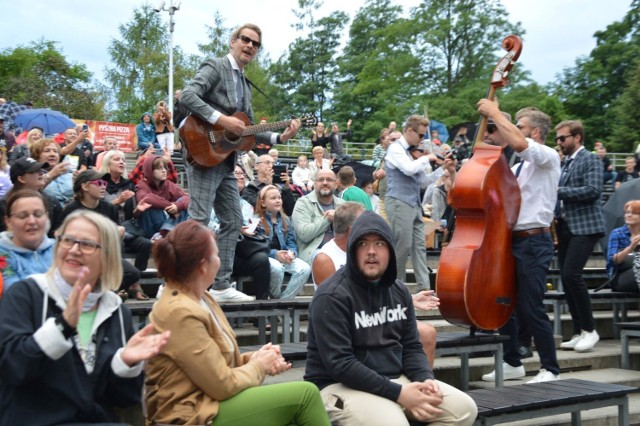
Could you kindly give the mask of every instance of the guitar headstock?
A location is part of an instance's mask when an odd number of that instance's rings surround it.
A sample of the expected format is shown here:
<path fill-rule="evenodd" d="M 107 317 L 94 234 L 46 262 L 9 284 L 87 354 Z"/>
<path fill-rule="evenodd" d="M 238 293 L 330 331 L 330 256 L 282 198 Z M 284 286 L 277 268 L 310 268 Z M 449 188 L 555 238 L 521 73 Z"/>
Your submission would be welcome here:
<path fill-rule="evenodd" d="M 301 127 L 307 128 L 312 127 L 317 125 L 318 121 L 316 116 L 312 114 L 308 114 L 298 118 L 301 124 Z"/>

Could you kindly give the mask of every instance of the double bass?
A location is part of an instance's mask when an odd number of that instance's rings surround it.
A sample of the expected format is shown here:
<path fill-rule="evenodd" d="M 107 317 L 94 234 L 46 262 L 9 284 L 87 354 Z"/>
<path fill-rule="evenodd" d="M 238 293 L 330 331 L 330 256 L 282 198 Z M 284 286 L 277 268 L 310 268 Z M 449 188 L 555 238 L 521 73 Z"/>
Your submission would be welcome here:
<path fill-rule="evenodd" d="M 502 148 L 484 143 L 483 139 L 488 119 L 483 116 L 477 130 L 471 159 L 460 168 L 449 196 L 449 201 L 455 212 L 456 228 L 450 243 L 442 249 L 437 271 L 436 286 L 440 303 L 440 312 L 449 322 L 477 329 L 496 330 L 505 324 L 512 314 L 516 300 L 516 268 L 511 249 L 511 231 L 517 220 L 520 207 L 520 192 L 518 184 L 502 153 Z M 508 73 L 519 56 L 522 48 L 520 37 L 509 35 L 502 41 L 502 47 L 509 52 L 497 63 L 492 75 L 491 83 L 487 99 L 494 99 L 496 90 L 506 85 Z"/>

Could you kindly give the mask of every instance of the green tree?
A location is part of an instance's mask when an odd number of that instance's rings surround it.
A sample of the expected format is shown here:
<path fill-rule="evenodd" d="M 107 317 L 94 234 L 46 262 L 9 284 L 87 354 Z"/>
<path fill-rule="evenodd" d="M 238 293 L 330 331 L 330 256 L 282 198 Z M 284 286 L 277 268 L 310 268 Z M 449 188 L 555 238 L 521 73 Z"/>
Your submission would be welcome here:
<path fill-rule="evenodd" d="M 635 62 L 640 54 L 640 0 L 633 0 L 629 11 L 621 21 L 617 21 L 607 26 L 605 30 L 595 32 L 596 46 L 587 57 L 578 58 L 574 67 L 565 69 L 555 87 L 556 92 L 565 102 L 565 107 L 572 118 L 582 120 L 585 127 L 585 133 L 588 145 L 599 139 L 605 140 L 610 148 L 617 150 L 631 150 L 631 141 L 625 138 L 621 140 L 613 139 L 612 134 L 621 134 L 614 129 L 618 123 L 626 122 L 625 116 L 631 111 L 613 107 L 626 90 L 632 90 L 633 84 L 630 84 L 636 71 Z M 640 124 L 636 124 L 636 129 L 640 128 Z M 632 97 L 632 93 L 627 98 Z"/>
<path fill-rule="evenodd" d="M 299 20 L 294 26 L 299 31 L 307 31 L 308 35 L 296 39 L 289 47 L 289 52 L 281 57 L 277 62 L 273 63 L 269 69 L 273 84 L 279 89 L 275 95 L 279 109 L 291 115 L 298 115 L 309 112 L 316 113 L 321 121 L 328 103 L 330 94 L 334 88 L 336 79 L 335 75 L 337 50 L 340 45 L 340 36 L 349 17 L 343 12 L 332 12 L 327 16 L 316 20 L 317 10 L 323 5 L 322 1 L 314 0 L 298 0 L 299 10 L 293 12 Z"/>
<path fill-rule="evenodd" d="M 70 63 L 54 41 L 47 41 L 42 40 L 25 45 L 0 51 L 0 93 L 8 100 L 20 103 L 29 101 L 33 102 L 35 107 L 45 107 L 60 111 L 74 118 L 99 120 L 103 118 L 103 107 L 107 97 L 97 82 L 92 81 L 92 75 L 87 69 L 85 65 Z"/>
<path fill-rule="evenodd" d="M 353 140 L 375 141 L 379 136 L 380 130 L 393 120 L 401 121 L 415 105 L 411 94 L 419 89 L 415 76 L 420 61 L 412 54 L 412 34 L 409 21 L 402 17 L 403 9 L 387 0 L 369 0 L 356 14 L 349 32 L 350 37 L 338 62 L 339 68 L 338 73 L 339 81 L 334 91 L 331 112 L 332 121 L 344 123 L 350 118 L 354 119 L 353 130 Z"/>
<path fill-rule="evenodd" d="M 154 11 L 148 3 L 138 8 L 134 8 L 131 21 L 119 26 L 120 38 L 111 41 L 108 50 L 113 66 L 107 68 L 105 72 L 106 78 L 113 90 L 112 94 L 116 107 L 111 116 L 113 121 L 137 123 L 144 111 L 153 111 L 156 102 L 167 99 L 168 75 L 168 31 L 159 14 Z M 183 86 L 187 76 L 192 74 L 193 58 L 184 54 L 179 47 L 174 47 L 174 87 L 179 88 Z"/>
<path fill-rule="evenodd" d="M 640 62 L 637 61 L 628 74 L 628 82 L 623 93 L 616 100 L 613 107 L 613 124 L 612 139 L 608 139 L 609 150 L 620 152 L 634 152 L 640 141 L 640 110 L 638 106 L 640 103 Z"/>

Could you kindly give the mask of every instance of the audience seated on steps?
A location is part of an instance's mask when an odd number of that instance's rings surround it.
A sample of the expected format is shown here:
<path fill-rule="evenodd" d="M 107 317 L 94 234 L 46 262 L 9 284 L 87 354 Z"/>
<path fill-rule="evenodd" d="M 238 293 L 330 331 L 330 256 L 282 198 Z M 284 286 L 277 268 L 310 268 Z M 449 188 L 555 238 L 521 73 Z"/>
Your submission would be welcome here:
<path fill-rule="evenodd" d="M 160 156 L 149 156 L 144 160 L 143 167 L 144 179 L 136 184 L 136 198 L 138 205 L 134 214 L 144 232 L 145 237 L 153 239 L 162 237 L 177 224 L 188 218 L 189 196 L 176 184 L 167 179 L 166 160 Z"/>
<path fill-rule="evenodd" d="M 283 211 L 283 203 L 280 190 L 271 184 L 261 188 L 255 207 L 256 215 L 260 223 L 256 229 L 256 233 L 260 235 L 266 235 L 270 242 L 269 260 L 271 267 L 270 294 L 272 298 L 285 299 L 291 299 L 299 293 L 307 281 L 311 270 L 309 264 L 298 257 L 298 253 L 293 224 Z M 283 292 L 282 286 L 285 272 L 292 276 Z"/>

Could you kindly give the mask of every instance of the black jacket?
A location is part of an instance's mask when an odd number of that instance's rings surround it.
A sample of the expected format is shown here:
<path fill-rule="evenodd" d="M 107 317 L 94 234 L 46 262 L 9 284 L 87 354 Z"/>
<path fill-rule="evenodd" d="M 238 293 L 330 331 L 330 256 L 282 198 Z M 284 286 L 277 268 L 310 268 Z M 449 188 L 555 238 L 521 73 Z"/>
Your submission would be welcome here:
<path fill-rule="evenodd" d="M 32 279 L 28 279 L 11 286 L 0 300 L 0 425 L 54 425 L 73 422 L 96 423 L 118 422 L 118 418 L 113 410 L 113 406 L 126 407 L 140 402 L 142 388 L 143 374 L 128 378 L 117 376 L 111 366 L 113 356 L 133 334 L 130 311 L 123 306 L 115 293 L 107 292 L 102 297 L 96 322 L 103 310 L 107 316 L 100 324 L 92 339 L 96 345 L 96 358 L 93 372 L 89 375 L 75 345 L 55 359 L 46 354 L 41 345 L 43 341 L 52 345 L 63 336 L 51 332 L 52 319 L 63 311 L 50 292 L 45 297 L 45 290 Z"/>
<path fill-rule="evenodd" d="M 389 380 L 404 374 L 412 381 L 423 381 L 434 377 L 418 337 L 415 314 L 411 296 L 405 284 L 396 279 L 397 273 L 392 233 L 388 224 L 378 215 L 372 212 L 364 212 L 354 223 L 348 240 L 347 253 L 347 263 L 318 288 L 311 303 L 308 333 L 308 352 L 304 379 L 314 383 L 321 389 L 333 383 L 340 383 L 353 389 L 371 393 L 397 402 L 402 386 Z M 356 244 L 363 236 L 373 233 L 379 235 L 386 241 L 389 248 L 389 264 L 378 284 L 367 281 L 357 267 Z"/>

